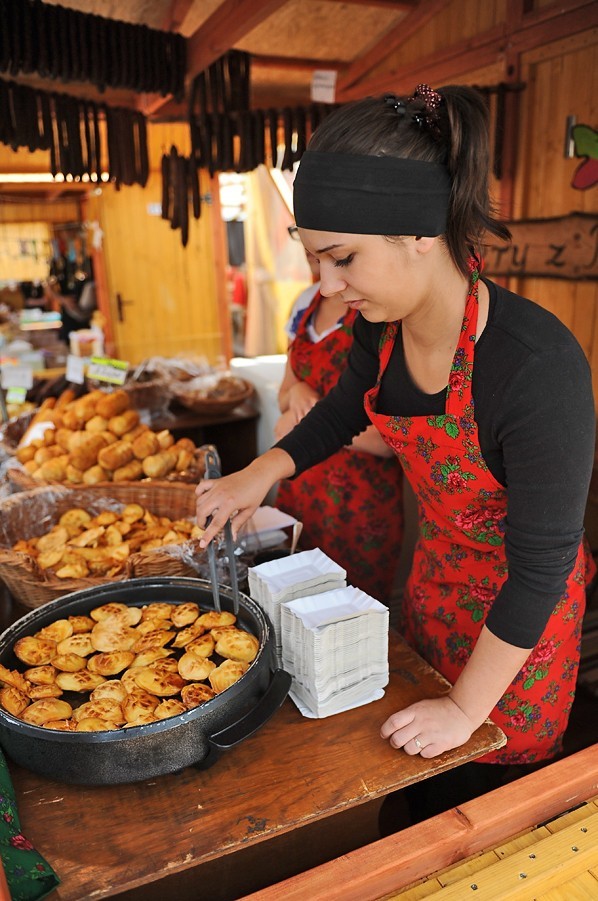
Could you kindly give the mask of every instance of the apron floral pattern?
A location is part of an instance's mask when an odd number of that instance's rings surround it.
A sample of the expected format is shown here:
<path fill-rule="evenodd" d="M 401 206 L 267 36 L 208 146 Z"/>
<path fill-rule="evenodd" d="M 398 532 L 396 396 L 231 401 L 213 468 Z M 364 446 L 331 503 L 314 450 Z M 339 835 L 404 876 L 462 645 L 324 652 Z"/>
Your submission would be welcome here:
<path fill-rule="evenodd" d="M 509 574 L 504 547 L 506 490 L 493 478 L 481 454 L 473 408 L 472 381 L 478 309 L 478 272 L 472 260 L 472 279 L 460 336 L 449 378 L 444 415 L 395 418 L 375 411 L 380 385 L 398 333 L 399 323 L 387 324 L 381 337 L 378 381 L 364 398 L 368 415 L 399 459 L 418 499 L 419 533 L 403 603 L 404 638 L 431 664 L 453 684 L 468 660 L 494 599 Z M 582 543 L 564 593 L 557 604 L 537 645 L 489 717 L 508 735 L 506 747 L 481 757 L 482 762 L 506 764 L 531 763 L 554 757 L 560 750 L 574 695 L 579 659 L 581 623 L 585 606 L 586 560 Z"/>
<path fill-rule="evenodd" d="M 369 453 L 343 448 L 332 456 L 294 479 L 281 481 L 276 506 L 303 521 L 302 546 L 306 548 L 318 547 L 347 570 L 348 583 L 354 585 L 380 601 L 388 603 L 393 584 L 403 536 L 402 473 L 394 458 L 381 458 Z M 311 341 L 307 332 L 307 324 L 322 299 L 317 291 L 298 327 L 296 336 L 289 349 L 290 364 L 295 376 L 308 384 L 323 397 L 336 385 L 345 365 L 352 342 L 352 325 L 357 312 L 348 310 L 340 326 L 317 343 Z"/>

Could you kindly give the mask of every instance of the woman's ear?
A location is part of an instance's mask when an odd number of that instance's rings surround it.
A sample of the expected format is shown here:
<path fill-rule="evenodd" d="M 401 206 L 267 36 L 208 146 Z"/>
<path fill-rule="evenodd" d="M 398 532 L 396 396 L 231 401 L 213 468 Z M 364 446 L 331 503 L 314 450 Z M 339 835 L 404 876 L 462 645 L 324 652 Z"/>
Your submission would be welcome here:
<path fill-rule="evenodd" d="M 436 244 L 437 238 L 433 237 L 415 236 L 415 247 L 417 252 L 422 254 L 426 254 L 430 252 Z"/>

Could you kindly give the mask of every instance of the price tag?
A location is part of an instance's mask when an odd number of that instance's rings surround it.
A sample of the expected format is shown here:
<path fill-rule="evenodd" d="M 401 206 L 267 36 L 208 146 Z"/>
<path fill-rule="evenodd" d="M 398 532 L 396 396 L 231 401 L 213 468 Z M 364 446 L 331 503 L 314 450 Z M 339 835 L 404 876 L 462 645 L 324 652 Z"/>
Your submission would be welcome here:
<path fill-rule="evenodd" d="M 85 362 L 83 358 L 70 354 L 67 357 L 66 376 L 66 380 L 75 384 L 83 384 L 85 377 Z"/>
<path fill-rule="evenodd" d="M 18 365 L 3 365 L 1 368 L 1 387 L 6 390 L 15 387 L 30 389 L 33 385 L 33 371 L 31 367 Z"/>
<path fill-rule="evenodd" d="M 125 382 L 129 364 L 125 361 L 96 357 L 92 357 L 87 368 L 87 373 L 88 377 L 101 381 L 117 385 L 121 385 Z"/>
<path fill-rule="evenodd" d="M 20 404 L 24 402 L 26 398 L 27 390 L 26 388 L 16 387 L 11 387 L 7 389 L 6 396 L 6 402 L 13 404 Z"/>

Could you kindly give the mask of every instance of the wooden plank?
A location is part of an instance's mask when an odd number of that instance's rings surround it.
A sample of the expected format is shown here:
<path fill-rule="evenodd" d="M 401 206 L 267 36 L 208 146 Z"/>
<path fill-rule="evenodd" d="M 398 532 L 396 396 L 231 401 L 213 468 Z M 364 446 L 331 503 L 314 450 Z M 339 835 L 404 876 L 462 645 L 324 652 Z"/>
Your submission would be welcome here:
<path fill-rule="evenodd" d="M 598 5 L 592 0 L 568 0 L 545 8 L 541 18 L 528 19 L 529 14 L 523 17 L 521 24 L 506 22 L 464 41 L 415 60 L 403 66 L 394 64 L 390 59 L 388 71 L 354 84 L 346 81 L 340 83 L 337 90 L 337 101 L 343 102 L 390 89 L 398 91 L 424 77 L 432 86 L 494 63 L 501 58 L 505 61 L 507 48 L 510 55 L 530 51 L 550 40 L 562 39 L 595 27 L 598 22 Z"/>
<path fill-rule="evenodd" d="M 528 901 L 544 891 L 559 885 L 583 872 L 596 861 L 598 853 L 598 814 L 583 819 L 583 826 L 576 824 L 536 842 L 532 852 L 524 851 L 513 854 L 503 860 L 479 870 L 473 870 L 466 876 L 432 894 L 431 898 L 439 897 L 444 901 L 461 901 L 475 891 L 476 901 Z"/>
<path fill-rule="evenodd" d="M 376 901 L 466 857 L 493 847 L 516 833 L 553 817 L 593 796 L 598 790 L 598 746 L 597 744 L 499 789 L 342 857 L 247 897 L 255 901 L 337 901 Z"/>
<path fill-rule="evenodd" d="M 449 4 L 450 0 L 420 0 L 418 6 L 404 17 L 399 24 L 384 35 L 364 54 L 348 67 L 338 85 L 338 93 L 341 94 L 358 81 L 375 66 L 379 65 L 380 61 L 399 48 L 404 41 L 423 27 L 441 10 Z"/>
<path fill-rule="evenodd" d="M 513 236 L 510 244 L 487 244 L 484 249 L 485 273 L 492 276 L 536 277 L 581 280 L 598 280 L 598 215 L 574 213 L 567 216 L 506 222 Z"/>

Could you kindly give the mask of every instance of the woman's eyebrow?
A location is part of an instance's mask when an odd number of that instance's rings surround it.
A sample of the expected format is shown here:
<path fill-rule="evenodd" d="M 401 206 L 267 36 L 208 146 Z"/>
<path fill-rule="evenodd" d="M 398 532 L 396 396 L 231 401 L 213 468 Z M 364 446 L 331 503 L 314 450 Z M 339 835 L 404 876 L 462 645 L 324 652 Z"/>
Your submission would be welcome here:
<path fill-rule="evenodd" d="M 320 249 L 319 249 L 315 251 L 316 255 L 322 253 L 324 253 L 337 248 L 345 246 L 341 244 L 332 244 Z"/>

